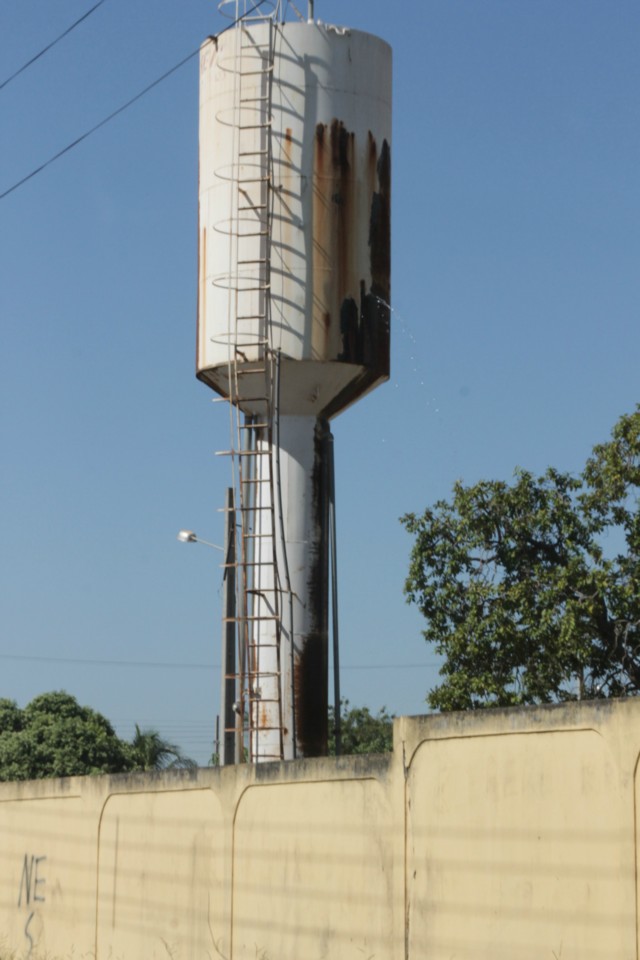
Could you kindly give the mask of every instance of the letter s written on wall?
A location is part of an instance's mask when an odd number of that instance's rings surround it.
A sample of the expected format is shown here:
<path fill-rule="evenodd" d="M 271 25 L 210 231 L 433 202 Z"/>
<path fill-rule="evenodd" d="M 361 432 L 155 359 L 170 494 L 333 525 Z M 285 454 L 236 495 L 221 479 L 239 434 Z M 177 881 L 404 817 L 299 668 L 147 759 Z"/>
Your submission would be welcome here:
<path fill-rule="evenodd" d="M 28 944 L 28 952 L 26 956 L 30 956 L 35 944 L 34 927 L 35 929 L 34 919 L 36 915 L 37 904 L 45 902 L 45 887 L 46 881 L 43 873 L 44 869 L 42 865 L 46 860 L 46 856 L 37 856 L 25 854 L 23 863 L 18 900 L 18 908 L 26 908 L 27 916 L 24 928 L 24 934 Z"/>

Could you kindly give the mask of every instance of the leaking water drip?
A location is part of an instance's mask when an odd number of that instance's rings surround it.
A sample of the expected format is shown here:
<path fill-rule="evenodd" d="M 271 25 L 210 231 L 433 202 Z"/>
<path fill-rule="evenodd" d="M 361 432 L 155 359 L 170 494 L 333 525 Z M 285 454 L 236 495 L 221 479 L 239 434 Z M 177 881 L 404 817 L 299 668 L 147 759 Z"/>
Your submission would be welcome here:
<path fill-rule="evenodd" d="M 402 336 L 401 343 L 395 342 L 393 352 L 396 359 L 396 367 L 399 359 L 402 363 L 402 341 L 407 343 L 410 351 L 408 360 L 410 365 L 410 372 L 415 383 L 421 388 L 426 387 L 427 379 L 420 363 L 420 345 L 407 320 L 394 308 L 380 296 L 376 296 L 377 301 L 392 314 L 395 322 L 392 326 L 392 337 L 395 331 L 396 340 Z M 426 400 L 426 405 L 433 413 L 440 413 L 439 401 L 436 397 Z M 393 384 L 395 390 L 399 389 L 401 381 L 395 380 Z M 433 403 L 438 405 L 433 407 Z"/>

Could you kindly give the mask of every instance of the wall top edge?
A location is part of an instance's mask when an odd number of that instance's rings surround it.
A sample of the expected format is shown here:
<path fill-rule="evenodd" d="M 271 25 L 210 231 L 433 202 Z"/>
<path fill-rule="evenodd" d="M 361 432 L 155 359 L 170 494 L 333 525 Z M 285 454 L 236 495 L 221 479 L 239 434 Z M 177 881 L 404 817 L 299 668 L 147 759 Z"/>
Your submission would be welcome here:
<path fill-rule="evenodd" d="M 592 728 L 596 729 L 623 714 L 628 721 L 630 713 L 635 713 L 640 721 L 640 698 L 606 699 L 531 706 L 483 709 L 398 717 L 394 722 L 394 745 L 396 749 L 404 743 L 416 744 L 423 740 L 519 733 Z"/>
<path fill-rule="evenodd" d="M 220 793 L 238 793 L 253 785 L 279 784 L 303 782 L 335 781 L 353 779 L 381 779 L 387 776 L 394 756 L 390 754 L 342 756 L 257 764 L 244 763 L 237 766 L 196 768 L 184 770 L 171 770 L 4 782 L 0 782 L 0 806 L 5 802 L 61 799 L 70 798 L 97 799 L 116 794 L 210 789 Z"/>

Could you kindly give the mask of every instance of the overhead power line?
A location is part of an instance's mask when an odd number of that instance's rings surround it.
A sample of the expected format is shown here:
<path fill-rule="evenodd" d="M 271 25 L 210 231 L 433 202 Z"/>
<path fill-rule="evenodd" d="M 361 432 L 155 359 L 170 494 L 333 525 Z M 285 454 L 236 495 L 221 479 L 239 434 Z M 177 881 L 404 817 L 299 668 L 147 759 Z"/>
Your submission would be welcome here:
<path fill-rule="evenodd" d="M 14 79 L 40 58 L 86 19 L 106 1 L 104 0 L 98 0 L 98 2 L 66 29 L 57 37 L 30 59 L 0 84 L 0 90 L 2 89 Z"/>
<path fill-rule="evenodd" d="M 175 65 L 129 100 L 83 134 L 18 181 L 0 195 L 1 200 L 41 172 L 50 165 L 74 148 L 131 106 L 194 57 L 199 51 L 198 47 Z"/>
<path fill-rule="evenodd" d="M 91 128 L 28 174 L 23 177 L 2 193 L 0 193 L 0 200 L 5 198 L 63 156 L 126 110 L 149 92 L 174 73 L 200 52 L 198 47 L 138 93 Z M 217 36 L 234 27 L 245 18 L 247 14 L 243 14 L 222 30 Z M 252 8 L 251 13 L 264 4 L 267 0 L 258 0 Z"/>
<path fill-rule="evenodd" d="M 220 668 L 220 663 L 206 663 L 171 661 L 149 661 L 109 659 L 75 658 L 32 655 L 8 654 L 0 654 L 0 660 L 8 660 L 30 662 L 55 663 L 75 665 L 128 667 L 137 668 L 191 669 L 206 670 L 216 670 Z M 348 671 L 359 670 L 412 669 L 427 668 L 439 662 L 434 660 L 430 662 L 414 663 L 353 664 L 349 665 L 341 665 L 341 670 Z"/>

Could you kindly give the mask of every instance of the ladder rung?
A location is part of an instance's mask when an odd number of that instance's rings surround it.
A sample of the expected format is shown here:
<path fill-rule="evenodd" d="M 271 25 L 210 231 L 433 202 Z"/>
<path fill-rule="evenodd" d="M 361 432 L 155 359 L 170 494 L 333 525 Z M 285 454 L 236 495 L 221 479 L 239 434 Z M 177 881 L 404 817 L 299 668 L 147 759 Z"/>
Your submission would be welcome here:
<path fill-rule="evenodd" d="M 239 561 L 232 563 L 221 564 L 221 568 L 238 568 L 247 567 L 270 566 L 275 566 L 275 562 L 270 560 L 266 561 Z"/>
<path fill-rule="evenodd" d="M 260 456 L 265 455 L 262 451 L 246 450 L 230 450 L 226 451 L 216 451 L 215 455 L 218 456 L 227 456 L 227 455 L 243 457 L 246 456 Z"/>
<path fill-rule="evenodd" d="M 238 212 L 254 212 L 259 210 L 263 210 L 267 209 L 267 204 L 253 204 L 255 205 L 241 206 L 238 207 Z"/>
<path fill-rule="evenodd" d="M 239 293 L 254 293 L 269 290 L 271 285 L 268 283 L 263 283 L 252 286 L 241 287 L 239 286 L 231 285 L 226 289 L 235 290 Z M 239 279 L 251 280 L 255 280 L 258 278 L 241 278 Z"/>
<path fill-rule="evenodd" d="M 250 457 L 268 455 L 267 451 L 247 450 L 230 450 L 226 451 L 216 451 L 215 456 L 227 456 Z"/>
<path fill-rule="evenodd" d="M 273 534 L 269 533 L 262 533 L 260 534 L 242 534 L 243 539 L 273 539 Z"/>
<path fill-rule="evenodd" d="M 269 403 L 271 402 L 269 397 L 263 396 L 247 397 L 243 396 L 241 400 L 245 403 L 255 403 L 260 402 Z M 221 398 L 221 400 L 226 400 L 229 398 Z"/>
<path fill-rule="evenodd" d="M 267 60 L 270 52 L 268 47 L 263 54 L 261 48 L 258 41 L 257 41 L 247 33 L 243 32 L 240 45 L 240 50 L 245 51 L 249 50 L 257 54 L 261 60 Z M 245 38 L 249 40 L 249 43 L 241 43 Z M 252 18 L 248 18 L 246 22 L 251 22 Z"/>
<path fill-rule="evenodd" d="M 271 65 L 264 69 L 248 71 L 238 71 L 239 77 L 262 76 L 268 73 L 273 71 L 273 67 Z"/>
<path fill-rule="evenodd" d="M 244 424 L 240 425 L 240 430 L 249 430 L 254 429 L 265 428 L 270 425 L 267 423 L 254 423 L 252 424 Z"/>
<path fill-rule="evenodd" d="M 268 175 L 262 176 L 247 177 L 241 179 L 239 178 L 236 182 L 239 184 L 251 184 L 265 182 L 270 180 L 270 175 L 266 174 Z"/>
<path fill-rule="evenodd" d="M 224 622 L 242 622 L 271 621 L 280 621 L 282 617 L 273 615 L 264 616 L 226 617 L 222 618 Z"/>

